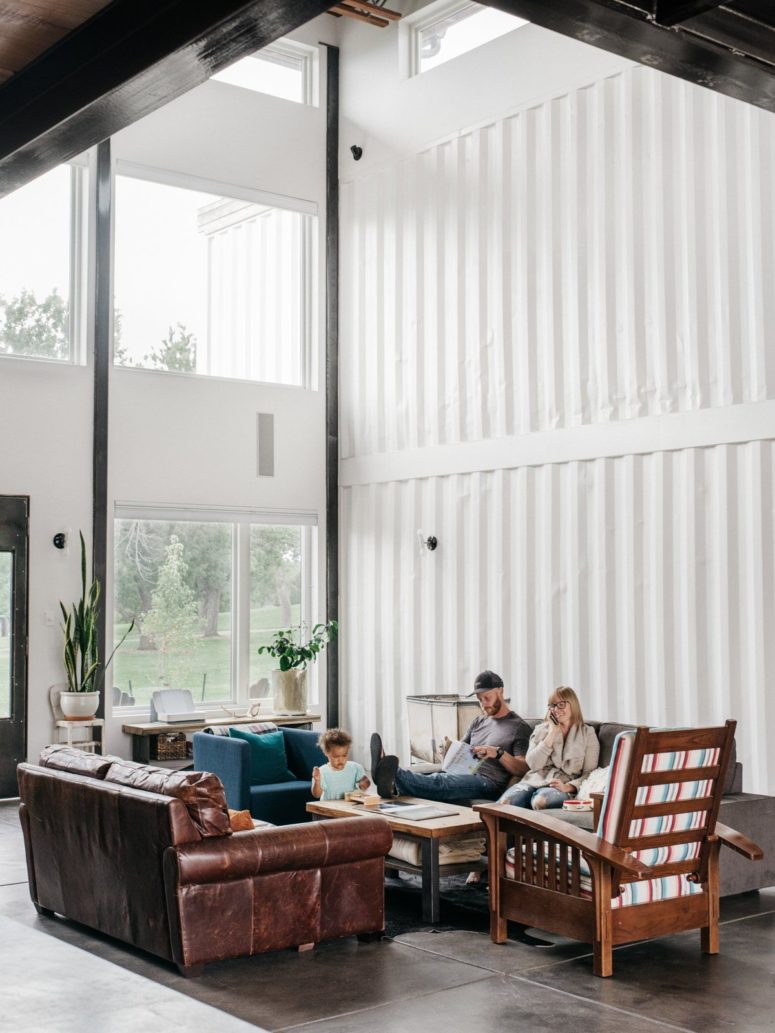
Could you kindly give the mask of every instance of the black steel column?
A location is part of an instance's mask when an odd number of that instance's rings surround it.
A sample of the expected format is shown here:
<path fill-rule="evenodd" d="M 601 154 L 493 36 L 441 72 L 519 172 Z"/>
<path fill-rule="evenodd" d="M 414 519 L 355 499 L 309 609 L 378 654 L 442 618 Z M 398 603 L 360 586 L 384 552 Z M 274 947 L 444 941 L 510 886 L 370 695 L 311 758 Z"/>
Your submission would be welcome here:
<path fill-rule="evenodd" d="M 338 504 L 338 369 L 339 347 L 339 190 L 338 174 L 339 68 L 339 51 L 337 47 L 327 45 L 326 106 L 327 110 L 326 157 L 326 423 L 327 434 L 326 455 L 326 602 L 327 620 L 339 619 L 338 550 L 339 517 Z M 328 646 L 327 667 L 327 698 L 326 719 L 328 728 L 339 725 L 339 657 L 338 640 Z"/>
<path fill-rule="evenodd" d="M 93 492 L 92 565 L 93 575 L 100 583 L 103 593 L 100 605 L 97 629 L 97 642 L 100 659 L 104 662 L 107 656 L 106 602 L 104 595 L 107 583 L 108 558 L 107 553 L 108 509 L 107 483 L 108 473 L 108 443 L 109 383 L 112 354 L 111 329 L 111 220 L 112 198 L 110 140 L 98 144 L 96 165 L 95 260 L 94 371 L 93 445 Z M 105 697 L 108 687 L 107 676 L 103 679 L 98 716 L 105 717 Z"/>

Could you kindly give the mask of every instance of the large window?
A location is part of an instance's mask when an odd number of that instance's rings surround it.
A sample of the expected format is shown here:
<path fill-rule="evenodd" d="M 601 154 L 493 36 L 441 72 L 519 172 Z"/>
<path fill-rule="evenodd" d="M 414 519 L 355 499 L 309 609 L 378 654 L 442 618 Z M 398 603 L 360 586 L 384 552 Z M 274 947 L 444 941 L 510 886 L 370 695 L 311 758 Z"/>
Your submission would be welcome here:
<path fill-rule="evenodd" d="M 120 174 L 116 178 L 114 359 L 119 365 L 303 386 L 313 328 L 312 252 L 315 217 L 308 211 L 292 210 L 246 197 L 228 196 L 196 188 L 192 182 L 162 182 L 144 176 Z"/>
<path fill-rule="evenodd" d="M 83 360 L 84 354 L 81 346 L 84 294 L 84 233 L 86 169 L 65 164 L 0 199 L 0 354 L 67 362 Z"/>
<path fill-rule="evenodd" d="M 317 105 L 318 49 L 288 40 L 280 40 L 240 60 L 212 76 L 214 80 L 299 103 Z"/>
<path fill-rule="evenodd" d="M 276 662 L 256 650 L 268 642 L 275 630 L 291 628 L 299 634 L 310 613 L 312 526 L 242 522 L 139 519 L 117 518 L 114 531 L 115 553 L 114 641 L 119 642 L 132 620 L 136 626 L 112 663 L 113 698 L 119 705 L 147 707 L 154 689 L 162 687 L 188 688 L 199 706 L 261 698 L 269 695 L 269 672 Z"/>
<path fill-rule="evenodd" d="M 528 23 L 524 20 L 492 8 L 465 0 L 440 0 L 403 20 L 400 26 L 403 56 L 403 74 L 410 76 L 420 74 L 476 48 Z"/>

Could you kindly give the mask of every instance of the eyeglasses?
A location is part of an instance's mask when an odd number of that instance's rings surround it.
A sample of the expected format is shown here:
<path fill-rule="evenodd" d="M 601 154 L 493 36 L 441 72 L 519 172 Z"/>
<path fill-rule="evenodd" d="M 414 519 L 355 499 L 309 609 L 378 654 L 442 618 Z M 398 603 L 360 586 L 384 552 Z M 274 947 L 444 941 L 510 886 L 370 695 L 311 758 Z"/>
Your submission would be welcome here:
<path fill-rule="evenodd" d="M 569 702 L 566 701 L 560 701 L 556 702 L 547 704 L 549 709 L 555 709 L 562 710 L 566 708 Z"/>

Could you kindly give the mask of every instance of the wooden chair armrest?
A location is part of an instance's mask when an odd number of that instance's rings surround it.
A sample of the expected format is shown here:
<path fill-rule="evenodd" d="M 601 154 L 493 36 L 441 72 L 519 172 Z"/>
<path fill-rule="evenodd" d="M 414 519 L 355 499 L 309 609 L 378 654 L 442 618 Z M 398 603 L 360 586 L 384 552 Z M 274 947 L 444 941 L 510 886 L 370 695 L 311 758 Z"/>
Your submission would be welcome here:
<path fill-rule="evenodd" d="M 569 846 L 577 848 L 588 857 L 606 862 L 623 873 L 636 878 L 648 878 L 652 871 L 651 867 L 638 860 L 631 854 L 585 830 L 573 826 L 566 822 L 549 816 L 546 812 L 530 811 L 504 804 L 482 804 L 473 806 L 475 811 L 497 820 L 520 824 Z"/>
<path fill-rule="evenodd" d="M 751 860 L 760 860 L 763 856 L 763 852 L 761 848 L 746 836 L 739 832 L 723 824 L 717 822 L 715 830 L 716 834 L 723 844 Z"/>

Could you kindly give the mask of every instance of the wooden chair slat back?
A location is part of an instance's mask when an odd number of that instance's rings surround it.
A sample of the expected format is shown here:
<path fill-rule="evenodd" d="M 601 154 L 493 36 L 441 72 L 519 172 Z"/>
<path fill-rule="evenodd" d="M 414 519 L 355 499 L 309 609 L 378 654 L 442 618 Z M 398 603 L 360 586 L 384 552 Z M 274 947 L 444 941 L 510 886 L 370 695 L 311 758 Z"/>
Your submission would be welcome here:
<path fill-rule="evenodd" d="M 677 864 L 683 872 L 695 872 L 698 879 L 703 882 L 707 875 L 708 836 L 715 828 L 724 783 L 732 751 L 736 722 L 728 720 L 723 727 L 658 731 L 643 727 L 637 729 L 632 743 L 629 766 L 622 785 L 621 805 L 612 841 L 626 851 L 635 852 L 652 867 L 650 879 L 675 874 Z M 694 753 L 707 752 L 709 763 L 702 767 L 702 756 L 662 758 L 666 755 Z M 693 765 L 689 768 L 663 769 L 672 759 L 679 763 L 688 759 Z M 697 783 L 697 797 L 685 796 L 683 788 L 688 783 Z"/>

